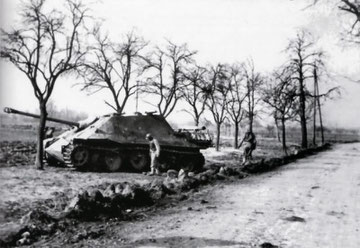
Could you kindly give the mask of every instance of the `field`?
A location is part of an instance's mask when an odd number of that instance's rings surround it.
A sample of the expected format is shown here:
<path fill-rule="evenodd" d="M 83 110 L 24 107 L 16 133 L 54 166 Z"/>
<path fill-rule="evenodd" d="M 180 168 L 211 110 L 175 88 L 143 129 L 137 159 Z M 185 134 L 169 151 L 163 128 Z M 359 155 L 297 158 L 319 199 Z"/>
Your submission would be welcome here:
<path fill-rule="evenodd" d="M 70 199 L 82 190 L 91 186 L 99 185 L 108 183 L 129 181 L 144 184 L 149 182 L 149 177 L 138 173 L 105 173 L 83 172 L 75 171 L 69 168 L 51 167 L 47 167 L 42 171 L 35 169 L 33 165 L 35 157 L 35 138 L 36 132 L 35 128 L 27 126 L 17 126 L 11 130 L 9 127 L 0 129 L 1 133 L 0 153 L 0 194 L 2 198 L 0 205 L 0 223 L 18 218 L 31 209 L 40 202 L 45 201 L 51 202 L 60 195 L 66 196 L 66 199 Z M 217 153 L 213 147 L 202 152 L 206 158 L 206 163 L 225 164 L 235 166 L 241 163 L 241 150 L 237 150 L 228 146 L 231 141 L 230 137 L 223 140 L 223 145 L 227 146 Z M 282 155 L 280 144 L 269 138 L 264 138 L 259 140 L 259 144 L 258 148 L 254 154 L 255 159 L 278 156 Z"/>
<path fill-rule="evenodd" d="M 35 146 L 35 141 L 36 129 L 31 125 L 23 125 L 17 126 L 3 125 L 0 130 L 1 134 L 0 149 L 0 194 L 2 199 L 0 202 L 0 227 L 19 220 L 27 213 L 32 210 L 36 209 L 52 213 L 54 213 L 64 210 L 71 200 L 80 193 L 91 188 L 95 188 L 102 184 L 103 188 L 107 185 L 127 182 L 133 184 L 146 185 L 158 179 L 138 173 L 106 173 L 84 172 L 75 171 L 69 168 L 51 167 L 47 167 L 42 171 L 35 169 L 33 165 L 36 151 Z M 222 148 L 219 152 L 212 148 L 202 151 L 206 159 L 206 167 L 221 166 L 236 168 L 240 166 L 242 149 L 238 150 L 232 148 L 232 137 L 226 137 L 221 140 Z M 255 161 L 273 157 L 279 157 L 283 156 L 280 143 L 273 137 L 265 132 L 259 132 L 257 148 L 253 155 Z M 357 136 L 333 134 L 332 139 L 336 138 L 338 142 L 351 141 Z M 295 142 L 289 142 L 289 145 L 297 146 Z"/>

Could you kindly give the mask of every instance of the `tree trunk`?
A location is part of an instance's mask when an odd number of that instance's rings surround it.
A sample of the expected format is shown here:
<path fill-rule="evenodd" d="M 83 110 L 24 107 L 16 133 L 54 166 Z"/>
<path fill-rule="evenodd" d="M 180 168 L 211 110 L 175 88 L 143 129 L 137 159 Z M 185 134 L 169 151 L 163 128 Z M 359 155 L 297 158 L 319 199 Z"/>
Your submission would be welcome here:
<path fill-rule="evenodd" d="M 41 170 L 44 169 L 43 157 L 44 153 L 43 146 L 43 142 L 45 135 L 45 130 L 47 114 L 46 107 L 46 103 L 42 102 L 40 102 L 40 115 L 38 131 L 37 136 L 37 149 L 36 160 L 35 162 L 36 168 Z"/>
<path fill-rule="evenodd" d="M 238 144 L 239 128 L 239 124 L 238 122 L 234 122 L 235 127 L 234 138 L 234 148 L 237 149 L 238 149 Z"/>
<path fill-rule="evenodd" d="M 201 119 L 197 116 L 194 117 L 195 126 L 197 126 L 198 128 L 199 124 L 199 119 Z"/>
<path fill-rule="evenodd" d="M 314 108 L 313 112 L 314 110 L 313 119 L 313 140 L 312 142 L 315 147 L 316 145 L 316 100 L 314 100 Z"/>
<path fill-rule="evenodd" d="M 249 130 L 252 134 L 253 130 L 253 115 L 251 111 L 249 114 Z"/>
<path fill-rule="evenodd" d="M 322 118 L 321 109 L 320 100 L 318 96 L 317 99 L 317 100 L 319 112 L 320 130 L 321 130 L 321 138 L 322 146 L 325 142 L 324 137 L 324 132 Z M 317 83 L 317 94 L 319 94 L 319 87 Z"/>
<path fill-rule="evenodd" d="M 304 87 L 302 79 L 299 83 L 300 83 L 300 111 L 299 116 L 300 114 L 301 132 L 301 147 L 303 148 L 307 148 L 308 144 L 307 143 L 307 136 L 306 117 L 306 112 L 305 114 L 306 107 L 306 103 Z"/>
<path fill-rule="evenodd" d="M 312 142 L 315 147 L 316 145 L 316 115 L 317 99 L 317 73 L 315 68 L 313 72 L 314 78 L 314 98 L 313 117 L 313 142 Z"/>
<path fill-rule="evenodd" d="M 216 145 L 216 151 L 219 151 L 220 149 L 220 134 L 221 130 L 220 127 L 221 129 L 221 124 L 217 124 L 217 130 Z"/>
<path fill-rule="evenodd" d="M 251 102 L 252 101 L 251 96 L 251 89 L 248 81 L 248 87 L 247 85 L 248 89 L 248 112 L 249 124 L 248 131 L 252 132 L 253 120 L 253 114 Z"/>
<path fill-rule="evenodd" d="M 278 141 L 281 142 L 280 131 L 279 130 L 279 126 L 277 118 L 275 118 L 276 133 Z"/>
<path fill-rule="evenodd" d="M 282 144 L 283 150 L 285 154 L 286 156 L 287 154 L 286 138 L 286 131 L 285 122 L 285 118 L 283 117 L 281 118 L 282 128 Z"/>

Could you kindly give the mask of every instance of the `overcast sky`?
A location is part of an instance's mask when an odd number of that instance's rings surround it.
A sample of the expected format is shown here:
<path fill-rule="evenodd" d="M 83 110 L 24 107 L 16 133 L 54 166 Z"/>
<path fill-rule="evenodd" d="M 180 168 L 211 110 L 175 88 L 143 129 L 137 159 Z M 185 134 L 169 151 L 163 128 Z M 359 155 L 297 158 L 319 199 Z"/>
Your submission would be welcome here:
<path fill-rule="evenodd" d="M 243 61 L 250 57 L 254 60 L 256 68 L 262 72 L 268 72 L 285 62 L 286 57 L 283 51 L 289 41 L 296 33 L 299 28 L 305 28 L 311 31 L 328 55 L 328 64 L 332 75 L 337 75 L 332 85 L 337 84 L 342 86 L 342 98 L 325 104 L 325 125 L 343 127 L 360 127 L 360 121 L 358 117 L 360 106 L 360 85 L 340 77 L 344 76 L 360 79 L 360 47 L 345 46 L 340 40 L 343 27 L 346 23 L 335 6 L 329 6 L 321 5 L 303 10 L 309 1 L 271 0 L 186 0 L 179 1 L 171 0 L 103 0 L 95 4 L 92 0 L 93 16 L 104 18 L 105 22 L 104 26 L 114 40 L 119 39 L 126 32 L 134 30 L 153 44 L 162 44 L 166 38 L 176 43 L 188 43 L 190 49 L 198 50 L 197 61 L 202 64 L 210 63 Z M 0 107 L 9 106 L 26 110 L 32 110 L 37 108 L 37 101 L 32 93 L 30 82 L 10 64 L 2 61 L 0 65 L 0 82 L 1 98 Z M 71 108 L 87 112 L 91 114 L 102 114 L 112 111 L 103 102 L 107 94 L 99 94 L 88 96 L 73 85 L 77 80 L 68 76 L 57 83 L 52 99 L 60 108 Z M 19 6 L 20 0 L 0 0 L 1 20 L 1 27 L 8 28 L 14 23 Z M 177 112 L 173 114 L 170 119 L 191 119 L 186 113 Z M 152 110 L 144 103 L 140 102 L 140 107 L 144 110 Z M 130 103 L 126 112 L 133 112 L 134 104 Z M 53 5 L 62 3 L 58 1 L 50 1 Z"/>

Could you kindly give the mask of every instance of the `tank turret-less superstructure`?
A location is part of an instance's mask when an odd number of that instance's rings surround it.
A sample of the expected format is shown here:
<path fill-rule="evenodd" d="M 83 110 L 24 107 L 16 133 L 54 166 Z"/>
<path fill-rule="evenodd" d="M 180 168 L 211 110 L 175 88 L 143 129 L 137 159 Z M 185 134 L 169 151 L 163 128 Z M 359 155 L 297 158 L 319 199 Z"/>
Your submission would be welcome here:
<path fill-rule="evenodd" d="M 149 150 L 149 145 L 145 138 L 147 133 L 151 133 L 159 142 L 161 149 L 159 161 L 163 171 L 170 169 L 174 169 L 178 170 L 182 168 L 189 171 L 200 170 L 205 162 L 203 155 L 200 151 L 213 145 L 210 136 L 205 128 L 182 129 L 174 130 L 162 116 L 150 113 L 145 115 L 139 114 L 126 116 L 118 114 L 114 114 L 106 115 L 82 122 L 73 122 L 52 118 L 47 118 L 47 120 L 72 126 L 72 128 L 56 137 L 44 140 L 45 152 L 45 157 L 50 163 L 56 162 L 80 169 L 89 170 L 96 170 L 117 171 L 121 170 L 144 171 L 149 170 L 150 163 Z M 19 114 L 36 118 L 40 117 L 36 115 L 15 110 L 9 108 L 5 108 L 5 112 Z"/>

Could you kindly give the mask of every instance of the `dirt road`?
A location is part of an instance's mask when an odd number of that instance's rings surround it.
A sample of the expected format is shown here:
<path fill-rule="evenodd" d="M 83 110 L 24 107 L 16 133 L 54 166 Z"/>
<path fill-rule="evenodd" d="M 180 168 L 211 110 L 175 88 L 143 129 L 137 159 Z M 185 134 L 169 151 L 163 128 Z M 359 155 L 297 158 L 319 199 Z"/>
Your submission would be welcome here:
<path fill-rule="evenodd" d="M 107 230 L 107 234 L 99 239 L 85 240 L 75 246 L 97 246 L 114 247 L 118 246 L 133 247 L 205 247 L 209 246 L 222 247 L 257 247 L 263 244 L 265 248 L 271 245 L 282 247 L 360 247 L 360 143 L 337 145 L 333 149 L 285 166 L 275 171 L 219 186 L 215 186 L 198 193 L 195 198 L 183 202 L 179 205 L 161 212 L 143 221 L 131 222 L 125 222 L 111 227 L 111 231 Z"/>

